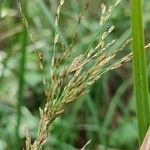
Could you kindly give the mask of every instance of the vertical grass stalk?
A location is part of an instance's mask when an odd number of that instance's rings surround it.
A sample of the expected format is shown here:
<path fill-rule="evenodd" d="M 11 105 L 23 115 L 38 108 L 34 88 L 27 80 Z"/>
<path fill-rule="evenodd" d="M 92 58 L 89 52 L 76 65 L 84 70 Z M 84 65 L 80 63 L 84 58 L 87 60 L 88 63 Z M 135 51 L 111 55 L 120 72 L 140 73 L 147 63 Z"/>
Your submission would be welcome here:
<path fill-rule="evenodd" d="M 133 59 L 133 69 L 134 83 L 134 87 L 136 99 L 137 111 L 138 128 L 139 136 L 139 140 L 140 144 L 141 144 L 144 138 L 144 137 L 149 125 L 150 125 L 150 113 L 149 100 L 148 81 L 146 65 L 146 57 L 144 47 L 145 43 L 144 42 L 144 33 L 143 26 L 142 7 L 142 1 L 140 0 L 131 0 L 131 14 L 132 30 L 132 34 L 133 42 L 132 40 Z"/>
<path fill-rule="evenodd" d="M 20 150 L 21 146 L 21 139 L 19 134 L 19 130 L 21 121 L 21 111 L 22 101 L 24 93 L 24 82 L 25 72 L 26 56 L 26 47 L 28 40 L 28 34 L 25 26 L 24 26 L 22 34 L 22 38 L 21 41 L 22 39 L 21 51 L 20 66 L 19 82 L 18 96 L 16 105 L 17 109 L 17 118 L 16 122 L 17 120 L 16 129 L 16 146 L 17 150 Z M 26 10 L 26 5 L 24 2 L 24 6 Z"/>
<path fill-rule="evenodd" d="M 22 54 L 20 62 L 20 68 L 19 83 L 19 87 L 18 94 L 17 105 L 16 103 L 17 107 L 17 118 L 16 133 L 16 138 L 17 142 L 18 150 L 20 149 L 21 140 L 20 139 L 19 132 L 19 128 L 21 120 L 21 108 L 23 96 L 24 90 L 24 79 L 25 69 L 26 51 L 27 35 L 27 33 L 25 29 L 24 28 L 23 35 L 23 41 L 22 50 Z"/>

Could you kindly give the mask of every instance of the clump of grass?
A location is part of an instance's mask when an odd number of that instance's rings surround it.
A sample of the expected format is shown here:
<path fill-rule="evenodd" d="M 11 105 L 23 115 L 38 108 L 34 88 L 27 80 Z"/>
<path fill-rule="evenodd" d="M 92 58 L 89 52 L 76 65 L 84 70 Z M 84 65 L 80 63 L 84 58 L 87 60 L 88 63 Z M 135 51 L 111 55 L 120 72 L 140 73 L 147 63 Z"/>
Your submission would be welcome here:
<path fill-rule="evenodd" d="M 115 69 L 119 67 L 130 60 L 132 56 L 132 53 L 118 59 L 117 54 L 123 50 L 131 41 L 131 39 L 127 40 L 120 48 L 113 51 L 108 51 L 108 49 L 115 45 L 116 41 L 117 40 L 113 40 L 109 43 L 105 42 L 110 33 L 114 30 L 114 26 L 110 26 L 107 30 L 104 30 L 104 27 L 111 16 L 120 2 L 120 0 L 116 2 L 114 6 L 108 8 L 102 3 L 102 15 L 100 18 L 100 31 L 96 35 L 89 45 L 85 53 L 79 53 L 72 59 L 68 62 L 69 56 L 73 55 L 72 54 L 72 50 L 68 49 L 62 44 L 61 54 L 58 55 L 56 46 L 59 40 L 59 26 L 60 12 L 62 7 L 64 3 L 64 0 L 60 0 L 60 3 L 57 10 L 55 22 L 55 28 L 56 26 L 54 41 L 53 53 L 50 66 L 50 81 L 45 77 L 43 59 L 43 54 L 36 50 L 37 55 L 40 68 L 43 74 L 43 83 L 45 87 L 46 103 L 44 107 L 40 109 L 40 120 L 38 132 L 36 140 L 32 144 L 31 138 L 27 130 L 26 135 L 26 139 L 25 150 L 36 150 L 40 149 L 44 145 L 48 138 L 49 131 L 48 129 L 54 120 L 61 115 L 64 111 L 67 104 L 72 102 L 89 92 L 89 87 L 96 81 L 101 78 L 103 74 L 111 70 Z M 25 18 L 22 13 L 23 21 L 27 28 L 31 36 L 31 40 L 35 45 L 36 39 Z M 94 43 L 97 38 L 99 38 L 99 41 L 95 46 Z M 75 38 L 74 38 L 70 45 L 71 49 L 74 42 Z"/>

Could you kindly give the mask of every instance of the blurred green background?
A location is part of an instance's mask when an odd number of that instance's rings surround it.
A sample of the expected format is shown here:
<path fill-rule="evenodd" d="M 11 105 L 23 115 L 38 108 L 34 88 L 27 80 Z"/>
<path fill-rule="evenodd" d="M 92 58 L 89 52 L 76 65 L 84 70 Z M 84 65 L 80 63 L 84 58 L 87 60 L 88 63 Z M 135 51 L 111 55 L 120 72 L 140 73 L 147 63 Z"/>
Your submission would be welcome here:
<path fill-rule="evenodd" d="M 42 83 L 42 75 L 38 67 L 36 56 L 34 52 L 35 48 L 40 49 L 44 54 L 45 71 L 47 76 L 49 76 L 48 72 L 49 64 L 53 47 L 54 35 L 55 27 L 54 23 L 55 15 L 59 0 L 25 0 L 22 4 L 23 12 L 36 36 L 37 40 L 34 46 L 33 45 L 28 34 L 21 21 L 20 13 L 17 7 L 17 2 L 12 0 L 0 0 L 0 150 L 12 150 L 16 149 L 16 139 L 17 105 L 17 99 L 21 99 L 21 103 L 17 106 L 21 107 L 21 122 L 19 131 L 22 147 L 25 139 L 25 129 L 28 127 L 33 139 L 36 137 L 39 120 L 39 107 L 45 104 L 44 89 Z M 60 117 L 56 119 L 50 129 L 50 134 L 49 139 L 43 149 L 46 150 L 65 150 L 67 149 L 72 150 L 82 148 L 87 141 L 91 139 L 91 142 L 86 149 L 93 150 L 103 150 L 103 146 L 110 148 L 124 150 L 132 150 L 138 149 L 138 138 L 136 118 L 136 110 L 133 92 L 133 86 L 131 66 L 131 62 L 130 62 L 118 69 L 110 72 L 106 74 L 90 88 L 90 93 L 82 97 L 77 101 L 66 107 L 65 113 Z M 74 48 L 81 52 L 85 51 L 93 37 L 99 30 L 99 18 L 101 14 L 101 3 L 105 3 L 108 6 L 114 4 L 114 0 L 66 0 L 61 12 L 60 21 L 60 41 L 66 44 L 70 43 L 75 33 L 78 32 L 78 36 Z M 108 22 L 106 26 L 115 25 L 115 30 L 110 35 L 108 40 L 117 39 L 117 44 L 121 45 L 123 41 L 129 38 L 130 34 L 130 0 L 123 0 Z M 144 18 L 146 42 L 150 41 L 150 1 L 146 0 L 144 2 Z M 81 13 L 83 17 L 81 23 L 78 25 L 78 19 Z M 87 1 L 90 3 L 86 11 L 85 9 L 85 5 Z M 124 51 L 130 52 L 130 48 L 128 48 Z M 148 58 L 148 65 L 150 65 L 149 60 Z M 150 54 L 147 51 L 147 56 Z"/>

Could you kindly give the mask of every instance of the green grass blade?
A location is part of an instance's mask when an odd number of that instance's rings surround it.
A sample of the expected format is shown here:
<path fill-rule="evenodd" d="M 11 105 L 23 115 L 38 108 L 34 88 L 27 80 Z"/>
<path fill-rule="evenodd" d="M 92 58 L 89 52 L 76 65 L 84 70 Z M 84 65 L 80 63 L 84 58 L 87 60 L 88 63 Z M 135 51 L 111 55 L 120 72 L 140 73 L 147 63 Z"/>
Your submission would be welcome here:
<path fill-rule="evenodd" d="M 24 25 L 22 36 L 21 42 L 22 42 L 21 52 L 20 65 L 19 83 L 18 94 L 18 96 L 16 104 L 17 110 L 16 131 L 16 148 L 19 150 L 21 146 L 21 139 L 19 134 L 19 130 L 21 121 L 21 111 L 22 101 L 24 93 L 24 84 L 25 72 L 26 56 L 26 48 L 28 41 L 28 35 L 26 27 Z M 24 4 L 24 8 L 25 8 L 24 10 L 25 16 L 27 12 L 25 11 L 27 11 L 26 8 L 27 3 L 25 1 Z"/>
<path fill-rule="evenodd" d="M 148 82 L 146 64 L 146 58 L 144 48 L 144 35 L 143 26 L 142 9 L 142 5 L 141 0 L 131 0 L 131 7 L 132 25 L 132 35 L 133 41 L 132 40 L 133 57 L 133 66 L 134 84 L 136 98 L 137 112 L 137 116 L 139 132 L 139 138 L 140 144 L 141 144 L 147 130 L 150 123 L 150 116 L 149 118 L 150 112 L 149 101 Z"/>
<path fill-rule="evenodd" d="M 17 118 L 16 133 L 16 137 L 18 148 L 18 150 L 20 149 L 20 146 L 21 142 L 19 134 L 19 130 L 21 119 L 21 108 L 23 96 L 24 90 L 24 80 L 25 68 L 26 52 L 27 35 L 27 33 L 26 28 L 25 30 L 24 28 L 23 39 L 22 54 L 20 62 L 20 68 L 19 83 L 19 87 L 18 94 L 17 105 L 16 103 L 17 107 Z"/>
<path fill-rule="evenodd" d="M 110 103 L 107 111 L 103 122 L 103 127 L 105 131 L 109 126 L 111 123 L 112 122 L 114 113 L 121 99 L 122 94 L 124 93 L 128 86 L 128 82 L 129 84 L 128 80 L 127 80 L 123 82 L 117 90 L 114 96 L 111 100 L 111 103 Z"/>

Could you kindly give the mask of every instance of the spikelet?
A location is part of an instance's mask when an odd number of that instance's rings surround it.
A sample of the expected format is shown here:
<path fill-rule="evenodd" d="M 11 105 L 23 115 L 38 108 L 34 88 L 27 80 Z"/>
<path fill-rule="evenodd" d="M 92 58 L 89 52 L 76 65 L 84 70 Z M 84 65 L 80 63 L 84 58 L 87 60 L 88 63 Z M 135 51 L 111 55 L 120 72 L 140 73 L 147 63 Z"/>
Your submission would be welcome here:
<path fill-rule="evenodd" d="M 102 14 L 100 18 L 100 26 L 102 26 L 105 21 L 105 16 L 106 10 L 106 6 L 103 2 L 101 5 L 101 7 L 102 11 L 101 9 Z"/>
<path fill-rule="evenodd" d="M 26 144 L 26 150 L 30 150 L 31 148 L 31 137 L 30 137 L 28 129 L 27 128 L 25 132 L 26 134 L 26 141 L 25 146 Z"/>
<path fill-rule="evenodd" d="M 70 66 L 69 71 L 69 73 L 73 72 L 79 69 L 82 65 L 83 55 L 82 54 L 80 55 L 75 58 Z"/>

